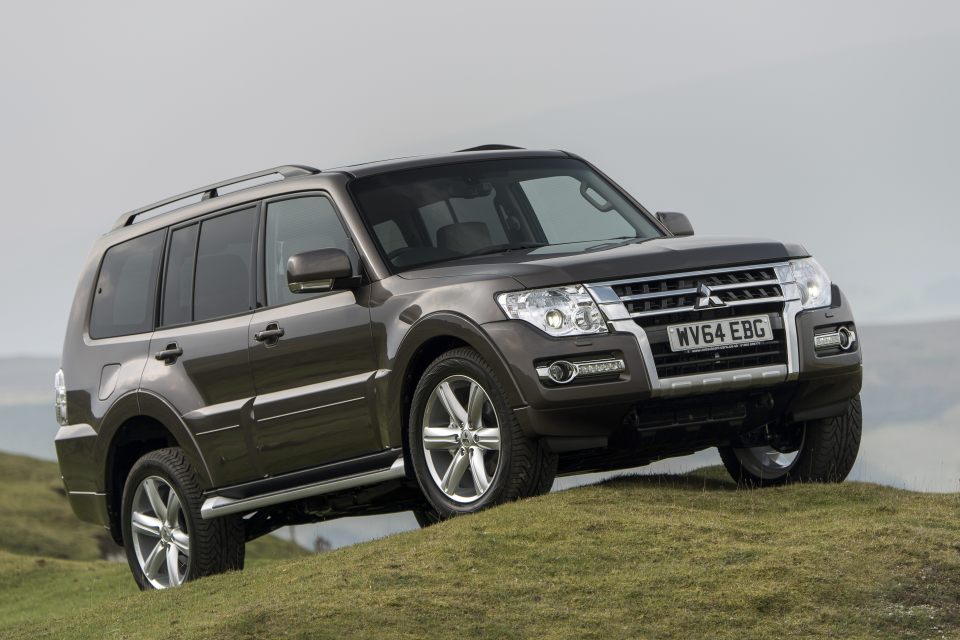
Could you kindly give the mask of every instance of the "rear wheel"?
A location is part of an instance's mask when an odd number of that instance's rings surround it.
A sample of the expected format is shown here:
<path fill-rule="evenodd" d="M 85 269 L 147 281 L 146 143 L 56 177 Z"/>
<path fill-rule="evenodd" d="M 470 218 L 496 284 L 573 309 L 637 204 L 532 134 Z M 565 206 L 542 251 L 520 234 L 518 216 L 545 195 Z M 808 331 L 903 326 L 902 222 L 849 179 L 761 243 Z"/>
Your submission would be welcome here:
<path fill-rule="evenodd" d="M 411 411 L 408 443 L 418 482 L 435 513 L 442 518 L 474 512 L 486 507 L 548 491 L 555 475 L 557 458 L 534 440 L 525 436 L 508 405 L 502 386 L 484 360 L 474 350 L 463 348 L 443 354 L 427 368 L 415 391 Z"/>
<path fill-rule="evenodd" d="M 171 588 L 200 577 L 243 568 L 245 545 L 243 523 L 237 518 L 231 517 L 203 520 L 200 515 L 202 497 L 198 476 L 179 448 L 168 448 L 146 454 L 136 462 L 127 479 L 124 490 L 122 509 L 124 544 L 129 565 L 138 585 L 142 590 Z"/>
<path fill-rule="evenodd" d="M 850 400 L 846 413 L 833 418 L 783 425 L 777 428 L 765 427 L 759 435 L 761 442 L 752 441 L 743 446 L 719 447 L 719 454 L 729 473 L 738 483 L 750 486 L 774 485 L 795 482 L 842 482 L 850 472 L 856 460 L 862 432 L 862 417 L 860 400 L 858 396 Z"/>

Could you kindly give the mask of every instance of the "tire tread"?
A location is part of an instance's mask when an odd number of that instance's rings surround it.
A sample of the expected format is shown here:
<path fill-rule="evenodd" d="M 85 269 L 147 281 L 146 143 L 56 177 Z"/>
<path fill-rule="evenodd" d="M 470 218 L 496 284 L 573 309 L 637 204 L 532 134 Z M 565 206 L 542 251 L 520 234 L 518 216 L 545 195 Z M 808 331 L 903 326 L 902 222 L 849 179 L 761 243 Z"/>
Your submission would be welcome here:
<path fill-rule="evenodd" d="M 131 480 L 137 478 L 141 469 L 146 466 L 158 467 L 166 474 L 176 487 L 184 500 L 189 511 L 189 524 L 192 530 L 189 580 L 235 570 L 243 570 L 245 558 L 245 532 L 243 524 L 239 518 L 230 516 L 205 520 L 201 516 L 200 510 L 203 491 L 198 475 L 181 448 L 173 447 L 153 451 L 144 455 L 137 461 L 129 474 L 124 492 L 124 536 L 130 535 L 126 523 L 128 519 L 127 493 L 134 489 Z M 142 590 L 151 587 L 140 574 L 140 569 L 129 543 L 126 543 L 127 553 L 134 576 Z"/>

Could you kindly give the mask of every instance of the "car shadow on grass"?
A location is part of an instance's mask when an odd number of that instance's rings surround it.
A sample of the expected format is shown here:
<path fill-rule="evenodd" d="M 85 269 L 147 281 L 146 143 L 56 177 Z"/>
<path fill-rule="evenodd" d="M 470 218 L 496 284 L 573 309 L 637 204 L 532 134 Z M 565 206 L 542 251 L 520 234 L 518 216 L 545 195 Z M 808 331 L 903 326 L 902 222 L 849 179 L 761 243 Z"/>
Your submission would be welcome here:
<path fill-rule="evenodd" d="M 720 466 L 711 466 L 698 469 L 682 474 L 625 474 L 605 479 L 597 483 L 598 486 L 616 487 L 639 486 L 651 486 L 700 491 L 734 491 L 738 489 L 737 485 L 728 475 L 724 468 Z"/>

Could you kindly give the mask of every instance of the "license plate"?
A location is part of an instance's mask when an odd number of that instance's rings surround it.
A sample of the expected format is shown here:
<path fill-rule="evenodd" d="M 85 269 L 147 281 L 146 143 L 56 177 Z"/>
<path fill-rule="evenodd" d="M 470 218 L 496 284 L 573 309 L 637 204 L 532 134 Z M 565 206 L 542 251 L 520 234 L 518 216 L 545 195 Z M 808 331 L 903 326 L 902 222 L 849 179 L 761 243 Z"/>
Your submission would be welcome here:
<path fill-rule="evenodd" d="M 773 340 L 769 316 L 762 315 L 668 326 L 668 336 L 672 351 L 706 350 L 719 349 Z"/>

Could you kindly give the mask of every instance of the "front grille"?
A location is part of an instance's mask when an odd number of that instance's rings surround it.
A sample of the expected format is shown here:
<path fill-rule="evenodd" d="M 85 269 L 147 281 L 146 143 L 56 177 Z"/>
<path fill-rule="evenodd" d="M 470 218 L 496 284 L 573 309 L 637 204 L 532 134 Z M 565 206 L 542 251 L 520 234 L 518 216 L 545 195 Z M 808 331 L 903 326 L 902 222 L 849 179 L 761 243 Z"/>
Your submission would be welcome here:
<path fill-rule="evenodd" d="M 632 316 L 637 317 L 674 313 L 682 311 L 694 311 L 694 305 L 698 297 L 698 290 L 701 284 L 708 286 L 714 295 L 727 305 L 738 306 L 774 301 L 782 301 L 782 290 L 773 267 L 762 267 L 728 271 L 656 277 L 617 283 L 611 286 Z"/>
<path fill-rule="evenodd" d="M 766 266 L 664 276 L 612 283 L 611 287 L 623 303 L 634 320 L 647 334 L 658 376 L 666 378 L 783 364 L 787 364 L 787 338 L 782 316 L 783 308 L 783 291 L 773 267 Z M 769 318 L 774 337 L 772 341 L 712 350 L 672 352 L 666 330 L 669 325 L 766 314 Z M 695 309 L 701 283 L 726 306 L 699 310 Z"/>

